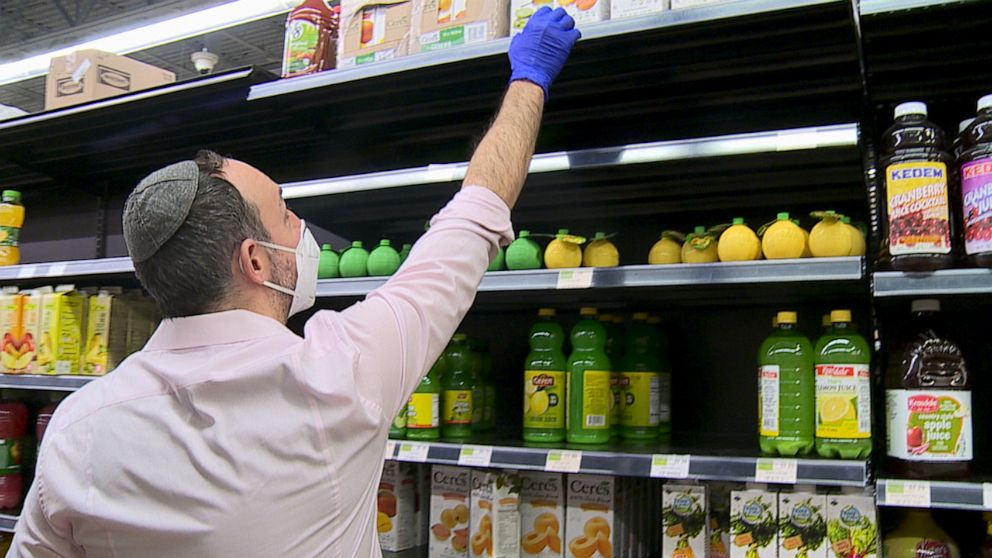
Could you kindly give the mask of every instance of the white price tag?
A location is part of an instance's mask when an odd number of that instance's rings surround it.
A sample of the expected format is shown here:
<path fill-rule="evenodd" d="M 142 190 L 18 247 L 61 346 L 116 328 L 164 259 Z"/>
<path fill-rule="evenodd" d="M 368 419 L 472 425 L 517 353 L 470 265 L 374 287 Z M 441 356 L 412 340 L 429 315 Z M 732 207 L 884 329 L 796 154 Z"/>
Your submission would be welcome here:
<path fill-rule="evenodd" d="M 397 442 L 393 440 L 387 440 L 387 444 L 385 452 L 385 459 L 389 460 L 393 459 L 396 451 Z"/>
<path fill-rule="evenodd" d="M 411 442 L 401 442 L 399 445 L 399 451 L 396 460 L 422 463 L 427 461 L 430 445 L 425 443 Z"/>
<path fill-rule="evenodd" d="M 652 458 L 650 476 L 656 478 L 687 479 L 689 474 L 690 455 L 671 455 L 655 454 Z"/>
<path fill-rule="evenodd" d="M 583 289 L 591 287 L 593 275 L 593 268 L 577 268 L 575 269 L 568 269 L 559 271 L 557 280 L 556 289 Z"/>
<path fill-rule="evenodd" d="M 929 508 L 931 504 L 931 493 L 929 481 L 909 481 L 887 480 L 885 483 L 885 501 L 886 505 L 921 508 Z"/>
<path fill-rule="evenodd" d="M 31 278 L 35 276 L 37 272 L 37 266 L 33 265 L 26 265 L 20 267 L 17 274 L 17 279 L 27 279 Z"/>
<path fill-rule="evenodd" d="M 797 480 L 797 474 L 798 464 L 795 459 L 782 459 L 760 458 L 756 461 L 755 474 L 755 480 L 759 482 L 785 484 L 795 484 Z"/>
<path fill-rule="evenodd" d="M 547 456 L 545 466 L 545 471 L 554 472 L 576 473 L 580 470 L 582 455 L 582 451 L 564 450 L 550 450 Z"/>
<path fill-rule="evenodd" d="M 783 151 L 809 149 L 814 149 L 818 147 L 817 134 L 815 131 L 807 130 L 795 130 L 793 131 L 779 132 L 777 135 L 777 151 Z"/>
<path fill-rule="evenodd" d="M 983 483 L 983 507 L 987 510 L 992 510 L 992 483 Z"/>
<path fill-rule="evenodd" d="M 459 168 L 458 165 L 452 164 L 432 164 L 427 167 L 426 177 L 428 181 L 432 183 L 451 182 L 461 178 L 458 172 Z"/>
<path fill-rule="evenodd" d="M 491 460 L 493 448 L 489 446 L 479 446 L 463 445 L 460 450 L 459 459 L 458 464 L 464 466 L 489 467 Z"/>

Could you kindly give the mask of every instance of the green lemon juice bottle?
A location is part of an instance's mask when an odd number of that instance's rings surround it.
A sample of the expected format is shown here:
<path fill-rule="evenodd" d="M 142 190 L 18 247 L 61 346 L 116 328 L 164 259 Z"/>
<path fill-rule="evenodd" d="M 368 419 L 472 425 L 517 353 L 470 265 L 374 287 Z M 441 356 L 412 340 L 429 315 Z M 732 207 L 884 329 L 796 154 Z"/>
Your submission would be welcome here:
<path fill-rule="evenodd" d="M 609 442 L 610 436 L 611 365 L 605 352 L 606 332 L 601 322 L 596 319 L 597 311 L 593 308 L 582 308 L 580 312 L 582 318 L 573 328 L 571 333 L 572 353 L 568 361 L 567 370 L 568 376 L 567 441 L 573 443 L 601 444 Z"/>
<path fill-rule="evenodd" d="M 814 421 L 815 389 L 813 370 L 813 350 L 809 339 L 797 330 L 797 314 L 793 312 L 779 312 L 775 320 L 775 330 L 763 343 L 758 354 L 759 440 L 761 450 L 766 453 L 788 456 L 805 455 L 813 449 L 815 425 Z"/>
<path fill-rule="evenodd" d="M 440 412 L 441 402 L 441 380 L 443 369 L 443 358 L 439 358 L 431 368 L 409 399 L 407 410 L 407 438 L 413 440 L 438 440 L 441 436 Z"/>
<path fill-rule="evenodd" d="M 523 437 L 526 442 L 562 442 L 566 436 L 566 380 L 567 360 L 563 352 L 564 334 L 562 327 L 554 320 L 556 313 L 554 309 L 542 308 L 538 311 L 539 320 L 531 327 L 529 335 L 530 351 L 524 363 L 524 398 Z"/>
<path fill-rule="evenodd" d="M 624 439 L 644 440 L 658 438 L 661 419 L 661 398 L 662 394 L 661 365 L 658 356 L 659 345 L 656 328 L 648 324 L 648 313 L 635 313 L 631 324 L 626 331 L 626 343 L 623 360 L 615 369 L 619 370 L 619 386 L 621 391 L 620 434 Z"/>
<path fill-rule="evenodd" d="M 850 310 L 833 310 L 831 314 L 832 328 L 818 340 L 815 349 L 816 425 L 815 442 L 817 453 L 824 457 L 838 457 L 844 459 L 864 459 L 870 456 L 872 448 L 870 351 L 867 342 L 853 327 Z"/>
<path fill-rule="evenodd" d="M 466 438 L 472 435 L 473 401 L 473 392 L 475 385 L 473 358 L 469 349 L 466 335 L 456 333 L 444 354 L 445 373 L 442 379 L 442 436 L 446 438 Z"/>

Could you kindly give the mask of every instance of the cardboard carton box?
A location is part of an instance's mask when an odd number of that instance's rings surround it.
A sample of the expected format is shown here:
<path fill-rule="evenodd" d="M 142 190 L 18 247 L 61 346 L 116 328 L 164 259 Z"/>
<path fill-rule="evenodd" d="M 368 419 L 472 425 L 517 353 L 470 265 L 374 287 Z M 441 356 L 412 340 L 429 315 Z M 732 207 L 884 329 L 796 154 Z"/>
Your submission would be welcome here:
<path fill-rule="evenodd" d="M 574 474 L 569 476 L 567 481 L 566 542 L 566 558 L 612 558 L 615 546 L 614 534 L 616 531 L 615 517 L 616 507 L 616 479 L 608 476 Z"/>
<path fill-rule="evenodd" d="M 561 473 L 525 472 L 521 475 L 521 556 L 528 558 L 562 558 L 562 528 L 565 524 L 565 496 L 564 477 Z"/>
<path fill-rule="evenodd" d="M 708 545 L 708 504 L 706 487 L 697 485 L 666 484 L 663 489 L 663 501 L 662 524 L 664 530 L 663 539 L 663 557 L 669 558 L 687 555 L 684 549 L 689 549 L 688 555 L 700 557 L 706 556 Z"/>
<path fill-rule="evenodd" d="M 730 485 L 715 483 L 709 486 L 709 513 L 710 517 L 709 522 L 710 529 L 708 558 L 729 558 L 730 538 Z"/>
<path fill-rule="evenodd" d="M 38 372 L 43 374 L 58 375 L 79 374 L 80 354 L 82 339 L 82 329 L 83 295 L 75 290 L 73 285 L 60 285 L 53 292 L 44 294 L 42 298 L 41 327 L 41 340 L 38 347 Z"/>
<path fill-rule="evenodd" d="M 779 519 L 779 558 L 827 558 L 827 528 L 825 516 L 826 501 L 824 496 L 808 492 L 783 493 L 779 495 L 778 515 Z"/>
<path fill-rule="evenodd" d="M 62 56 L 52 58 L 46 82 L 46 93 L 45 106 L 46 110 L 61 108 L 142 90 L 175 82 L 176 77 L 174 73 L 122 56 L 107 52 L 92 49 L 78 51 Z"/>
<path fill-rule="evenodd" d="M 877 509 L 873 497 L 855 495 L 827 496 L 827 518 L 828 546 L 827 555 L 832 557 L 857 556 L 864 558 L 877 558 L 879 554 L 879 530 Z"/>
<path fill-rule="evenodd" d="M 22 322 L 23 316 L 23 303 L 24 295 L 20 294 L 17 287 L 4 287 L 0 293 L 0 332 L 3 336 L 2 351 L 0 355 L 0 365 L 3 373 L 23 373 L 33 362 L 35 354 L 34 339 L 24 339 Z"/>
<path fill-rule="evenodd" d="M 520 477 L 516 473 L 503 471 L 473 470 L 472 475 L 470 538 L 470 557 L 475 558 L 489 557 L 498 558 L 520 558 Z"/>
<path fill-rule="evenodd" d="M 341 29 L 338 44 L 337 68 L 345 68 L 402 57 L 408 54 L 410 47 L 412 0 L 341 0 Z"/>
<path fill-rule="evenodd" d="M 611 0 L 610 7 L 610 19 L 614 20 L 633 17 L 639 17 L 662 12 L 669 9 L 669 0 Z"/>
<path fill-rule="evenodd" d="M 104 375 L 115 368 L 127 355 L 128 320 L 129 310 L 120 288 L 107 288 L 89 296 L 88 300 L 85 337 L 86 343 L 82 357 L 82 375 Z"/>
<path fill-rule="evenodd" d="M 469 509 L 471 486 L 471 469 L 462 467 L 434 466 L 432 470 L 431 490 L 429 558 L 467 558 L 468 554 L 470 513 Z"/>
<path fill-rule="evenodd" d="M 611 16 L 610 10 L 611 6 L 611 0 L 555 0 L 556 7 L 562 7 L 575 21 L 577 26 L 581 27 L 585 25 L 609 20 Z"/>
<path fill-rule="evenodd" d="M 510 0 L 413 0 L 412 37 L 411 51 L 415 53 L 441 50 L 457 46 L 482 42 L 507 36 L 509 32 L 509 8 Z"/>
<path fill-rule="evenodd" d="M 730 554 L 731 558 L 777 558 L 778 538 L 777 508 L 778 504 L 777 494 L 763 490 L 745 490 L 731 492 L 731 543 Z"/>
<path fill-rule="evenodd" d="M 377 530 L 381 549 L 385 551 L 398 552 L 417 546 L 416 487 L 418 468 L 413 464 L 386 460 L 384 464 L 377 497 Z"/>

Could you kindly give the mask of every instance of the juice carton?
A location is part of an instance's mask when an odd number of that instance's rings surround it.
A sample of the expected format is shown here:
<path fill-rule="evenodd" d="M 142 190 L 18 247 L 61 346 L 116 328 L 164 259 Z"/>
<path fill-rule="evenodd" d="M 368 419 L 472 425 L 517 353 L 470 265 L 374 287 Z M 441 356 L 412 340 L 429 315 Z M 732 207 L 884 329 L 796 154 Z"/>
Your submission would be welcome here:
<path fill-rule="evenodd" d="M 609 20 L 611 16 L 610 12 L 611 4 L 611 0 L 555 0 L 555 7 L 559 7 L 564 8 L 569 15 L 575 20 L 577 26 Z"/>
<path fill-rule="evenodd" d="M 457 46 L 487 41 L 509 35 L 509 0 L 413 0 L 412 9 L 411 38 L 411 52 L 416 53 L 437 51 Z"/>
<path fill-rule="evenodd" d="M 387 461 L 384 464 L 377 497 L 377 530 L 382 550 L 396 552 L 415 547 L 417 543 L 416 493 L 417 465 L 401 462 Z"/>
<path fill-rule="evenodd" d="M 103 375 L 113 369 L 127 356 L 128 308 L 120 288 L 104 288 L 89 297 L 86 336 L 87 340 L 82 357 L 82 375 Z"/>
<path fill-rule="evenodd" d="M 571 558 L 609 558 L 613 557 L 615 524 L 616 496 L 616 479 L 608 476 L 575 474 L 569 476 L 567 481 L 566 538 L 566 557 Z"/>
<path fill-rule="evenodd" d="M 472 472 L 470 554 L 474 558 L 489 556 L 497 558 L 518 558 L 520 554 L 520 477 L 514 472 L 496 472 L 477 470 Z"/>
<path fill-rule="evenodd" d="M 341 35 L 338 41 L 338 51 L 337 68 L 345 68 L 402 57 L 409 54 L 411 24 L 412 2 L 408 0 L 341 0 Z"/>
<path fill-rule="evenodd" d="M 745 490 L 731 492 L 731 537 L 730 558 L 777 558 L 778 530 L 777 518 L 778 499 L 775 493 L 762 490 Z"/>
<path fill-rule="evenodd" d="M 78 374 L 79 370 L 82 329 L 83 296 L 71 285 L 59 285 L 54 292 L 43 295 L 41 319 L 41 340 L 39 344 L 37 361 L 40 373 L 53 375 Z"/>
<path fill-rule="evenodd" d="M 470 512 L 469 508 L 471 487 L 471 470 L 463 467 L 435 466 L 432 469 L 431 485 L 430 526 L 429 558 L 467 558 L 468 552 Z"/>
<path fill-rule="evenodd" d="M 729 558 L 730 538 L 730 486 L 722 484 L 711 484 L 709 492 L 709 506 L 710 510 L 709 529 L 709 549 L 708 554 L 709 558 Z"/>
<path fill-rule="evenodd" d="M 669 0 L 611 0 L 610 5 L 610 19 L 614 20 L 618 19 L 643 16 L 665 11 L 669 9 Z"/>
<path fill-rule="evenodd" d="M 562 554 L 562 528 L 565 523 L 565 496 L 563 475 L 556 473 L 532 472 L 522 472 L 521 477 L 521 556 L 525 558 L 560 558 Z"/>
<path fill-rule="evenodd" d="M 510 0 L 510 34 L 514 35 L 520 32 L 526 25 L 530 18 L 540 7 L 545 6 L 551 8 L 555 8 L 554 0 Z"/>
<path fill-rule="evenodd" d="M 23 373 L 33 362 L 35 351 L 34 340 L 30 339 L 25 343 L 22 324 L 23 314 L 23 295 L 18 294 L 18 287 L 4 287 L 0 293 L 0 331 L 3 335 L 2 353 L 0 351 L 0 366 L 3 373 Z"/>
<path fill-rule="evenodd" d="M 417 523 L 417 547 L 424 547 L 428 545 L 429 541 L 430 511 L 431 485 L 431 469 L 430 465 L 420 464 L 418 466 L 416 490 L 417 490 L 417 503 L 416 507 Z"/>
<path fill-rule="evenodd" d="M 662 525 L 664 530 L 662 548 L 664 557 L 671 558 L 705 557 L 708 544 L 708 533 L 707 492 L 705 486 L 693 485 L 667 484 L 663 489 Z"/>
<path fill-rule="evenodd" d="M 824 496 L 808 492 L 783 493 L 779 495 L 778 515 L 779 519 L 779 558 L 827 558 L 827 526 L 825 516 L 826 501 Z"/>
<path fill-rule="evenodd" d="M 42 322 L 44 297 L 53 292 L 53 288 L 47 286 L 22 292 L 21 304 L 22 306 L 20 330 L 23 338 L 22 353 L 29 341 L 34 347 L 35 354 L 33 361 L 20 373 L 41 373 L 41 367 L 38 361 L 39 357 L 39 346 L 42 340 Z"/>
<path fill-rule="evenodd" d="M 879 533 L 877 511 L 873 497 L 846 495 L 827 496 L 827 528 L 829 549 L 826 554 L 831 558 L 844 558 L 854 556 L 862 558 L 877 558 L 879 554 Z"/>

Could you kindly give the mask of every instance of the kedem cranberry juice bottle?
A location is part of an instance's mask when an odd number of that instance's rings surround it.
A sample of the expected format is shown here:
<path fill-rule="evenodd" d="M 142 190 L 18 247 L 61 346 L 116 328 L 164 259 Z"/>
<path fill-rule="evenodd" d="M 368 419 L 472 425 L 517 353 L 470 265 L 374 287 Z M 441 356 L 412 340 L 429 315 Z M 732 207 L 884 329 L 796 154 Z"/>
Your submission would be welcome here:
<path fill-rule="evenodd" d="M 924 271 L 952 267 L 955 261 L 954 242 L 957 233 L 956 216 L 951 207 L 955 182 L 952 176 L 953 160 L 945 150 L 944 133 L 937 125 L 927 120 L 927 108 L 924 102 L 906 102 L 895 107 L 895 122 L 882 136 L 880 167 L 884 172 L 885 196 L 881 260 L 893 269 L 908 271 Z"/>

